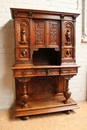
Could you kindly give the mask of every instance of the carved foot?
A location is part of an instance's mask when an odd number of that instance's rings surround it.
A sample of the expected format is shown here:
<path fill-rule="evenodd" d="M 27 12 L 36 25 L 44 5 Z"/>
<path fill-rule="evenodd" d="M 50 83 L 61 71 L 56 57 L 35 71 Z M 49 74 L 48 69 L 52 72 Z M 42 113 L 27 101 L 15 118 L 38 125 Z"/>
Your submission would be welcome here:
<path fill-rule="evenodd" d="M 22 120 L 28 120 L 30 118 L 27 116 L 23 116 L 19 118 Z"/>
<path fill-rule="evenodd" d="M 71 95 L 71 92 L 67 91 L 65 92 L 64 93 L 64 97 L 67 99 L 63 102 L 66 104 L 70 103 L 69 102 L 68 98 L 69 99 Z"/>

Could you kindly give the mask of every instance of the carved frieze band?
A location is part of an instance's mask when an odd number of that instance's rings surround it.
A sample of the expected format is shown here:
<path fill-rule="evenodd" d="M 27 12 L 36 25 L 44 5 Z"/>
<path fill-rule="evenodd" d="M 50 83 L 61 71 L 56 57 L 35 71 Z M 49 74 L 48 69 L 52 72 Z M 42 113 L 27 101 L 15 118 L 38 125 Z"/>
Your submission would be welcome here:
<path fill-rule="evenodd" d="M 27 61 L 20 60 L 16 60 L 16 64 L 32 64 L 32 61 L 31 61 L 25 60 Z"/>

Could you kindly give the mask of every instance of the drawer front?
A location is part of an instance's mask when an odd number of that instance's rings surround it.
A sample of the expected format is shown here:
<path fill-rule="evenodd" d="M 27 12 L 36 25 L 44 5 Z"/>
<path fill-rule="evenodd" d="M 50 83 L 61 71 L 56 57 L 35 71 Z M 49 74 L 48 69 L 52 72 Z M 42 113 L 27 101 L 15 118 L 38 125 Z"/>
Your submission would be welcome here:
<path fill-rule="evenodd" d="M 15 70 L 14 72 L 14 76 L 17 77 L 26 77 L 35 75 L 35 71 L 31 69 L 28 70 L 28 69 L 24 70 Z"/>
<path fill-rule="evenodd" d="M 36 69 L 35 71 L 35 75 L 38 76 L 46 76 L 46 70 L 44 69 Z"/>
<path fill-rule="evenodd" d="M 47 75 L 59 75 L 59 69 L 48 69 L 47 71 Z"/>
<path fill-rule="evenodd" d="M 60 69 L 60 74 L 64 75 L 69 74 L 76 74 L 78 70 L 76 69 L 78 68 L 62 68 L 64 69 Z"/>

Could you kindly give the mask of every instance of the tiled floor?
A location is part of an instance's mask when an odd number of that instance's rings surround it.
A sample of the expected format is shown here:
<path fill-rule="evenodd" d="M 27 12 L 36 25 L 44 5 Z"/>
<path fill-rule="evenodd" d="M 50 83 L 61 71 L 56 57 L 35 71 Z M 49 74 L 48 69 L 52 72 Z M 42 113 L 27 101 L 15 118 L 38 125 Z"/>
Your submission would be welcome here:
<path fill-rule="evenodd" d="M 0 130 L 87 130 L 87 101 L 83 101 L 85 102 L 79 102 L 78 105 L 80 108 L 78 109 L 76 109 L 69 114 L 67 115 L 61 112 L 61 113 L 48 114 L 44 115 L 34 116 L 30 117 L 28 120 L 24 121 L 19 119 L 21 118 L 13 118 L 13 114 L 12 110 L 1 110 L 0 113 Z"/>

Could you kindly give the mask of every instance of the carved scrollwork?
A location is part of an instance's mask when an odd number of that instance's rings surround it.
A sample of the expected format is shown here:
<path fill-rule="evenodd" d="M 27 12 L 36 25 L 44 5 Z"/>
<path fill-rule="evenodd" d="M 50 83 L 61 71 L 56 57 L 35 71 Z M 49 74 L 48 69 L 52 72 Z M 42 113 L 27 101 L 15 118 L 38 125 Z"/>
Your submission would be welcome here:
<path fill-rule="evenodd" d="M 20 78 L 15 78 L 20 82 L 24 82 L 22 83 L 27 82 L 32 78 L 30 77 L 18 77 Z"/>

